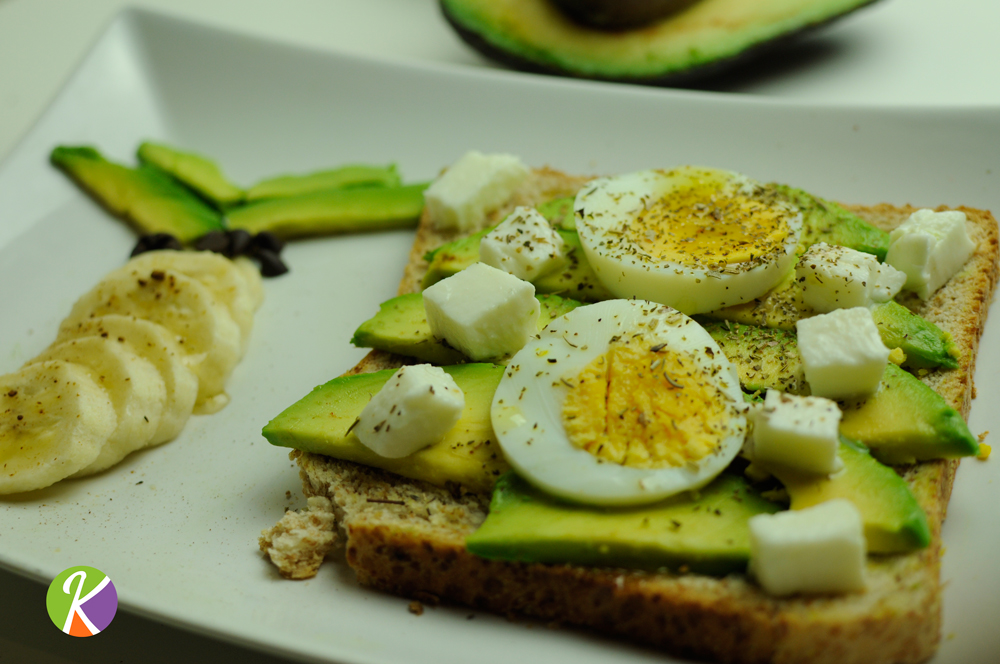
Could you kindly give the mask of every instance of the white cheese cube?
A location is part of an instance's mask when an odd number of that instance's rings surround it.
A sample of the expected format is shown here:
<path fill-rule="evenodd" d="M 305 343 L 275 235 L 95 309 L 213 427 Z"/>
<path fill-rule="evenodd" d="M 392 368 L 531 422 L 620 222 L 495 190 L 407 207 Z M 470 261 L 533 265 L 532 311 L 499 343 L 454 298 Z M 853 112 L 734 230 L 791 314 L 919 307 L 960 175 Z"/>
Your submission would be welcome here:
<path fill-rule="evenodd" d="M 561 236 L 537 210 L 527 207 L 519 206 L 480 241 L 479 254 L 481 262 L 509 273 L 523 280 L 530 281 L 546 273 L 561 262 L 563 254 L 563 244 Z"/>
<path fill-rule="evenodd" d="M 841 411 L 835 402 L 821 397 L 807 397 L 785 394 L 775 390 L 768 390 L 763 403 L 753 410 L 753 462 L 764 466 L 775 465 L 810 473 L 832 474 L 843 466 L 838 456 Z"/>
<path fill-rule="evenodd" d="M 882 341 L 869 309 L 864 307 L 841 309 L 796 321 L 799 352 L 803 363 L 804 374 L 813 395 L 836 400 L 867 397 L 876 391 L 888 361 L 890 351 Z"/>
<path fill-rule="evenodd" d="M 902 224 L 890 233 L 890 243 L 885 261 L 905 273 L 907 277 L 905 288 L 915 292 L 922 299 L 927 299 L 959 271 L 973 253 L 975 246 L 967 234 L 965 213 L 960 211 L 935 212 L 929 209 L 922 209 L 915 212 Z"/>
<path fill-rule="evenodd" d="M 531 284 L 503 271 L 481 263 L 477 263 L 439 282 L 423 291 L 423 301 L 432 333 L 475 361 L 493 359 L 512 354 L 522 347 L 530 336 L 536 333 L 540 307 Z"/>
<path fill-rule="evenodd" d="M 881 264 L 875 256 L 849 248 L 820 242 L 811 246 L 796 264 L 796 277 L 802 286 L 805 303 L 822 314 L 839 308 L 851 308 L 889 301 L 899 292 L 906 280 L 906 274 L 889 265 Z"/>
<path fill-rule="evenodd" d="M 425 190 L 425 205 L 436 229 L 466 231 L 481 228 L 486 214 L 500 206 L 527 177 L 530 171 L 517 156 L 506 154 L 486 154 L 471 150 L 454 163 Z"/>
<path fill-rule="evenodd" d="M 783 596 L 798 593 L 842 593 L 863 590 L 865 586 L 865 567 L 866 545 L 861 517 L 856 507 L 847 499 L 834 499 L 806 509 L 757 515 L 749 519 L 751 546 L 750 570 L 765 591 L 772 595 Z"/>
<path fill-rule="evenodd" d="M 465 405 L 464 395 L 451 376 L 439 367 L 425 364 L 404 367 L 398 370 L 372 398 L 362 411 L 353 430 L 362 443 L 380 456 L 391 458 L 405 457 L 440 440 L 459 420 Z"/>

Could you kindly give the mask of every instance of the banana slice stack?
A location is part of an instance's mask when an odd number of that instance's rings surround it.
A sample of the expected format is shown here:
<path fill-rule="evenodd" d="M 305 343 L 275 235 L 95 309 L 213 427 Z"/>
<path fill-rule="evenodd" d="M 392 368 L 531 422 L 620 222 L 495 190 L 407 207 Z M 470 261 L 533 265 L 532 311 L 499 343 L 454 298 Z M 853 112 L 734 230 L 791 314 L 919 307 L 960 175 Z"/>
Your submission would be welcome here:
<path fill-rule="evenodd" d="M 135 450 L 169 441 L 179 434 L 192 413 L 214 413 L 229 403 L 224 384 L 246 350 L 254 315 L 264 296 L 258 270 L 246 258 L 233 261 L 212 252 L 166 251 L 144 253 L 110 274 L 79 300 L 61 325 L 55 343 L 16 372 L 0 376 L 0 495 L 43 488 L 67 477 L 77 477 L 105 470 Z"/>

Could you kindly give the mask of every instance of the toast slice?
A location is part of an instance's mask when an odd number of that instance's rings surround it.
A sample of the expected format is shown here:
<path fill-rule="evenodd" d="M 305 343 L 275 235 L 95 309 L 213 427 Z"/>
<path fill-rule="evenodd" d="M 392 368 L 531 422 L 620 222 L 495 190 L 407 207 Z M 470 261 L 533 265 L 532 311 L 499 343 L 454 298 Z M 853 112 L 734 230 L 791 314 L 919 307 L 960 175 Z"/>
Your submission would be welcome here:
<path fill-rule="evenodd" d="M 346 559 L 363 585 L 411 598 L 441 600 L 507 615 L 516 614 L 598 630 L 680 655 L 725 662 L 826 662 L 905 663 L 925 661 L 936 651 L 941 625 L 940 536 L 958 460 L 930 461 L 898 469 L 927 513 L 933 539 L 929 548 L 905 555 L 869 556 L 867 592 L 841 596 L 780 599 L 768 596 L 741 574 L 718 578 L 689 574 L 490 561 L 466 552 L 464 540 L 486 517 L 490 496 L 451 491 L 375 469 L 318 455 L 293 451 L 310 505 L 317 523 L 332 524 L 344 542 Z M 989 212 L 960 208 L 968 215 L 970 234 L 978 249 L 963 270 L 929 300 L 905 299 L 901 302 L 950 333 L 961 352 L 960 368 L 929 373 L 921 378 L 967 418 L 972 397 L 976 352 L 998 276 L 998 224 Z M 285 575 L 299 578 L 313 574 L 325 551 L 314 542 L 333 543 L 327 532 L 310 535 L 301 530 L 302 514 L 291 513 L 261 537 L 261 549 L 270 555 Z M 572 194 L 587 180 L 540 168 L 482 227 L 494 223 L 513 207 Z M 427 267 L 423 254 L 456 236 L 435 231 L 426 216 L 421 222 L 399 293 L 415 292 Z M 849 209 L 886 231 L 904 221 L 916 208 L 880 205 Z M 348 373 L 360 373 L 401 366 L 409 360 L 375 350 Z M 280 541 L 297 543 L 281 556 L 275 546 Z"/>

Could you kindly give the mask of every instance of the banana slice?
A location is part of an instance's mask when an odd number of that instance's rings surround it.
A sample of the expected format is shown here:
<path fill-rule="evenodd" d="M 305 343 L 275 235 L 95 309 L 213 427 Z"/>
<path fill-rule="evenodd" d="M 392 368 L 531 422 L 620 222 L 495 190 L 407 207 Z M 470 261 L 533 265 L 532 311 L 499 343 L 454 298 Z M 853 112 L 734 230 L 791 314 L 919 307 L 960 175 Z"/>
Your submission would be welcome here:
<path fill-rule="evenodd" d="M 246 350 L 253 324 L 253 317 L 257 306 L 243 272 L 229 259 L 219 254 L 208 251 L 193 252 L 189 251 L 161 250 L 143 253 L 130 262 L 131 268 L 139 271 L 170 270 L 180 273 L 197 280 L 208 288 L 217 302 L 225 306 L 241 330 L 241 355 Z"/>
<path fill-rule="evenodd" d="M 263 302 L 264 298 L 264 291 L 261 274 L 259 268 L 248 258 L 241 256 L 234 259 L 234 263 L 244 277 L 250 292 L 255 310 L 259 308 Z"/>
<path fill-rule="evenodd" d="M 138 355 L 126 346 L 110 338 L 95 335 L 65 341 L 52 345 L 32 362 L 59 360 L 84 367 L 92 379 L 107 391 L 117 414 L 117 426 L 95 460 L 73 475 L 78 476 L 98 472 L 116 464 L 128 454 L 144 447 L 151 441 L 158 428 L 166 398 L 165 382 L 153 364 Z"/>
<path fill-rule="evenodd" d="M 91 379 L 85 368 L 60 361 L 32 363 L 15 372 L 0 377 L 0 495 L 44 488 L 90 465 L 98 457 L 108 438 L 117 427 L 116 411 L 106 391 Z"/>
<path fill-rule="evenodd" d="M 164 382 L 166 397 L 159 425 L 148 444 L 152 446 L 171 440 L 180 433 L 192 412 L 198 393 L 198 379 L 184 361 L 184 355 L 173 335 L 161 325 L 142 319 L 114 314 L 83 320 L 74 328 L 61 330 L 57 342 L 94 335 L 111 339 L 123 344 L 136 354 L 151 362 L 159 372 Z"/>
<path fill-rule="evenodd" d="M 117 314 L 145 319 L 163 326 L 175 335 L 185 355 L 185 361 L 200 381 L 194 412 L 199 413 L 216 412 L 229 402 L 224 387 L 229 375 L 240 358 L 241 336 L 239 328 L 226 308 L 217 302 L 207 287 L 195 279 L 170 270 L 154 269 L 139 270 L 130 263 L 109 275 L 78 301 L 60 327 L 60 335 L 65 330 L 71 330 L 87 320 L 109 314 Z"/>

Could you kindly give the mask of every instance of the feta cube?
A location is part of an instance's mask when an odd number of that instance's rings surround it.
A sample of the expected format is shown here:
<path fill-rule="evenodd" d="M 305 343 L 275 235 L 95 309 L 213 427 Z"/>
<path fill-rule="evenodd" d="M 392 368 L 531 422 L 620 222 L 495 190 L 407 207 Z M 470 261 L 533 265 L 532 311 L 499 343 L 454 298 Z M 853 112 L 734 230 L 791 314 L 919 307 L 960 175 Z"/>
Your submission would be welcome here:
<path fill-rule="evenodd" d="M 905 273 L 907 277 L 905 288 L 915 292 L 922 299 L 926 300 L 960 270 L 975 250 L 975 245 L 969 237 L 966 228 L 966 214 L 960 211 L 935 212 L 929 209 L 922 209 L 915 212 L 904 222 L 890 233 L 890 243 L 885 261 Z"/>
<path fill-rule="evenodd" d="M 425 193 L 426 208 L 435 227 L 440 230 L 470 231 L 482 227 L 486 214 L 495 209 L 509 198 L 512 193 L 529 175 L 530 171 L 517 156 L 506 154 L 486 154 L 476 151 L 469 151 L 453 164 L 429 186 Z"/>
<path fill-rule="evenodd" d="M 863 590 L 865 586 L 865 565 L 866 547 L 862 519 L 856 507 L 847 499 L 834 499 L 809 508 L 772 514 L 759 514 L 749 519 L 751 546 L 750 571 L 765 591 L 772 595 L 781 596 L 799 593 L 842 593 Z"/>
<path fill-rule="evenodd" d="M 522 347 L 530 336 L 536 333 L 540 307 L 531 284 L 505 272 L 482 263 L 477 263 L 425 289 L 423 299 L 429 325 L 434 336 L 443 340 L 475 361 L 494 359 L 513 354 Z"/>
<path fill-rule="evenodd" d="M 481 262 L 509 273 L 523 280 L 532 281 L 536 278 L 543 275 L 560 263 L 563 255 L 563 244 L 561 236 L 537 210 L 527 207 L 519 206 L 480 241 L 479 254 Z"/>
<path fill-rule="evenodd" d="M 799 352 L 803 363 L 804 374 L 813 395 L 836 400 L 867 397 L 876 391 L 888 361 L 890 351 L 882 341 L 869 309 L 864 307 L 841 309 L 796 321 Z"/>
<path fill-rule="evenodd" d="M 439 367 L 426 364 L 407 366 L 399 369 L 372 398 L 362 411 L 353 431 L 364 445 L 381 456 L 389 458 L 405 457 L 440 440 L 460 419 L 465 403 L 464 395 L 451 376 Z"/>
<path fill-rule="evenodd" d="M 822 314 L 840 308 L 851 308 L 889 301 L 899 292 L 906 280 L 906 274 L 889 265 L 881 264 L 875 256 L 849 248 L 820 242 L 811 246 L 796 264 L 796 277 L 803 288 L 803 298 L 806 304 Z"/>
<path fill-rule="evenodd" d="M 821 397 L 808 397 L 785 394 L 775 390 L 768 390 L 764 402 L 752 411 L 753 424 L 753 463 L 765 466 L 774 465 L 810 473 L 831 474 L 843 467 L 837 454 L 839 446 L 839 426 L 841 411 L 835 402 Z"/>

